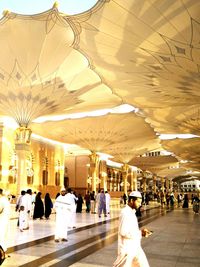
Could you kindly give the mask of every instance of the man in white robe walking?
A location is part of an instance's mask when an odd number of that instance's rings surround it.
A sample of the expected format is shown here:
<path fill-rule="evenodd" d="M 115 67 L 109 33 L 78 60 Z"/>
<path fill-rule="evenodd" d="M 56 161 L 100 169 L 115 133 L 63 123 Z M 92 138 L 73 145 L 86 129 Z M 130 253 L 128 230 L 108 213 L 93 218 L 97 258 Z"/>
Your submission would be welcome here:
<path fill-rule="evenodd" d="M 114 263 L 113 267 L 150 267 L 145 254 L 141 246 L 141 240 L 142 236 L 147 237 L 152 233 L 149 230 L 145 229 L 140 230 L 138 224 L 137 218 L 135 214 L 136 210 L 141 206 L 142 198 L 142 194 L 138 191 L 134 191 L 130 193 L 128 200 L 128 204 L 122 209 L 121 214 L 119 221 L 118 240 L 118 257 Z"/>

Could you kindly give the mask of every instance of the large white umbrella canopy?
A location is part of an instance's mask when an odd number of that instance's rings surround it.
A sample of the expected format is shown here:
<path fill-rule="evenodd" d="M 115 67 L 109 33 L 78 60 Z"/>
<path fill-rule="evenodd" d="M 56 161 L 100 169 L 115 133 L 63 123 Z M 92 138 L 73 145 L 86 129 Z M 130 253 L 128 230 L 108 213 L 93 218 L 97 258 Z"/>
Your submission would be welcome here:
<path fill-rule="evenodd" d="M 112 94 L 111 89 L 103 83 L 101 79 L 90 67 L 88 59 L 81 53 L 75 49 L 77 35 L 75 27 L 72 20 L 63 17 L 58 11 L 56 7 L 39 15 L 25 16 L 12 13 L 6 13 L 4 17 L 0 22 L 0 114 L 13 117 L 19 125 L 27 126 L 32 120 L 41 116 L 53 114 L 64 114 L 70 112 L 88 111 L 94 108 L 112 107 L 121 103 L 121 99 L 117 96 Z"/>
<path fill-rule="evenodd" d="M 153 130 L 142 118 L 137 116 L 134 112 L 125 114 L 109 114 L 91 118 L 91 117 L 79 119 L 56 121 L 52 121 L 40 123 L 32 123 L 31 127 L 34 133 L 41 135 L 45 134 L 46 137 L 66 143 L 73 143 L 92 151 L 106 153 L 114 156 L 121 155 L 120 159 L 118 158 L 121 162 L 128 161 L 136 154 L 145 153 L 143 152 L 155 148 L 160 147 L 159 140 Z M 126 160 L 122 155 L 126 156 Z M 151 139 L 151 142 L 147 141 Z"/>
<path fill-rule="evenodd" d="M 200 78 L 199 69 L 200 48 L 199 43 L 200 22 L 199 18 L 200 6 L 200 1 L 171 1 L 165 0 L 161 1 L 129 0 L 117 0 L 113 1 L 105 1 L 103 6 L 101 0 L 95 10 L 91 11 L 91 16 L 87 17 L 85 13 L 76 17 L 82 26 L 82 30 L 80 36 L 79 48 L 85 51 L 92 61 L 94 67 L 116 94 L 122 97 L 123 101 L 138 107 L 142 116 L 158 133 L 171 134 L 191 133 L 199 134 L 199 126 L 200 122 L 199 113 L 199 103 L 200 99 L 199 82 Z M 190 150 L 194 149 L 191 145 Z"/>
<path fill-rule="evenodd" d="M 177 138 L 170 140 L 162 140 L 162 146 L 169 151 L 173 151 L 177 156 L 178 157 L 183 160 L 188 161 L 188 165 L 191 162 L 195 163 L 195 162 L 199 164 L 200 167 L 199 153 L 200 139 L 200 138 L 196 137 L 197 138 L 183 139 L 185 140 Z"/>

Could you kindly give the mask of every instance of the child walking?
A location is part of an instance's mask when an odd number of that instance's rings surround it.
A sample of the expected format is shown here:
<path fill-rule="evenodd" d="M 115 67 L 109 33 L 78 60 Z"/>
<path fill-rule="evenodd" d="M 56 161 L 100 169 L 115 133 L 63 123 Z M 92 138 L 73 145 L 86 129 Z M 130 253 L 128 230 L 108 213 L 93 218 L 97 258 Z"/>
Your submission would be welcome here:
<path fill-rule="evenodd" d="M 24 230 L 26 226 L 25 227 L 26 217 L 25 210 L 24 206 L 20 206 L 19 213 L 19 228 L 22 233 L 23 231 Z"/>

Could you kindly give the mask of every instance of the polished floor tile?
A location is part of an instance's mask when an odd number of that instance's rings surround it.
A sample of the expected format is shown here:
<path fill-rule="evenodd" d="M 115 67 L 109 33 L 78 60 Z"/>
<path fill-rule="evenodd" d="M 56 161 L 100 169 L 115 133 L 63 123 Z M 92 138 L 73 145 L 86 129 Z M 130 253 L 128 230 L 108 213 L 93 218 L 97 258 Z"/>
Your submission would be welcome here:
<path fill-rule="evenodd" d="M 68 242 L 55 243 L 54 240 L 55 215 L 53 214 L 50 220 L 38 220 L 30 221 L 30 229 L 21 233 L 16 225 L 17 219 L 10 220 L 8 238 L 8 245 L 11 257 L 5 260 L 2 266 L 7 267 L 26 266 L 35 267 L 41 266 L 48 267 L 64 267 L 68 266 L 77 267 L 107 267 L 112 265 L 117 255 L 117 240 L 118 218 L 120 210 L 119 205 L 113 205 L 111 209 L 111 216 L 99 218 L 97 214 L 88 214 L 84 212 L 76 215 L 76 229 L 69 229 Z M 200 219 L 200 215 L 194 215 L 191 208 L 185 211 L 181 208 L 176 208 L 173 210 L 161 209 L 157 203 L 152 203 L 145 210 L 139 222 L 140 226 L 145 226 L 154 231 L 153 235 L 142 240 L 142 245 L 147 256 L 151 267 L 195 267 L 200 266 L 200 257 L 199 253 L 200 237 L 199 233 Z"/>

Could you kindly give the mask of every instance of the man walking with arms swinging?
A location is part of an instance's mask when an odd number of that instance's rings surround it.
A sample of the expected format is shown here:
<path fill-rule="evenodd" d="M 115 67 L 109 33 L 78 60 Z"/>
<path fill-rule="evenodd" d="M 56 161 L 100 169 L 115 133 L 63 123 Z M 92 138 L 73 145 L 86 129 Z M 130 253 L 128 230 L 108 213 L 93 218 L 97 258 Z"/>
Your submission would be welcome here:
<path fill-rule="evenodd" d="M 147 237 L 153 232 L 148 231 L 150 230 L 144 229 L 140 230 L 138 224 L 137 218 L 135 214 L 136 210 L 141 206 L 142 198 L 142 194 L 138 191 L 134 191 L 129 194 L 128 200 L 128 204 L 122 209 L 119 221 L 118 240 L 118 257 L 114 263 L 113 267 L 150 267 L 145 254 L 141 246 L 141 240 L 142 236 Z"/>

